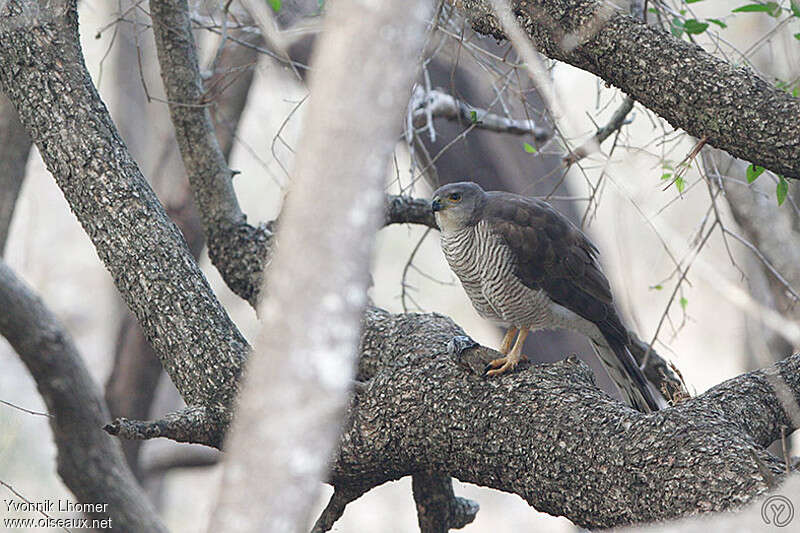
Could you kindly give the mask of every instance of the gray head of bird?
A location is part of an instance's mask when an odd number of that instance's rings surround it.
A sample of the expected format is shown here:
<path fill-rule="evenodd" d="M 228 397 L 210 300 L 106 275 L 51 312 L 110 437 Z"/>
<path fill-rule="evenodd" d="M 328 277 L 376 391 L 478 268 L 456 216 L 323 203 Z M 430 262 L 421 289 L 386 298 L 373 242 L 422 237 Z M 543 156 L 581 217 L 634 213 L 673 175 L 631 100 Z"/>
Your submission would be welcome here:
<path fill-rule="evenodd" d="M 478 216 L 486 200 L 486 194 L 480 186 L 473 182 L 459 182 L 445 185 L 436 190 L 433 194 L 431 206 L 440 229 L 444 232 L 456 231 L 475 224 Z"/>

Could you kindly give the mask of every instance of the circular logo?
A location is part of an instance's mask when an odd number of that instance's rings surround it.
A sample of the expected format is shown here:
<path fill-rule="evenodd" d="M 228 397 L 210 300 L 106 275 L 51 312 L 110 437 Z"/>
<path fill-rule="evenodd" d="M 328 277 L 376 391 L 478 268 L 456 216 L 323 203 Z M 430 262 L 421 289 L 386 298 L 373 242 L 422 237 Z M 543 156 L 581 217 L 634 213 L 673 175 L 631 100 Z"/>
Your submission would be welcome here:
<path fill-rule="evenodd" d="M 793 520 L 794 514 L 794 508 L 792 503 L 787 497 L 780 495 L 772 495 L 765 500 L 762 504 L 761 511 L 761 517 L 765 524 L 769 524 L 778 527 L 785 527 Z"/>

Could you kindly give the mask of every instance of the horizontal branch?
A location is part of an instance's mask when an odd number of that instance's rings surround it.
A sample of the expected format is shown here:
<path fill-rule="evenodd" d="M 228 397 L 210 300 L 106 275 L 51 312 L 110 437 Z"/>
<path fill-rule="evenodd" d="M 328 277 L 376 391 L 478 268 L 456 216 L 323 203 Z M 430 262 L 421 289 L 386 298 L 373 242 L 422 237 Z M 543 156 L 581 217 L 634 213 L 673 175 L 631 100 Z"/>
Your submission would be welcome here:
<path fill-rule="evenodd" d="M 645 24 L 605 3 L 588 0 L 516 0 L 511 2 L 513 13 L 538 50 L 548 56 L 595 74 L 667 120 L 671 125 L 699 138 L 707 137 L 710 144 L 733 155 L 792 178 L 800 178 L 800 100 L 768 83 L 747 67 L 735 66 L 710 54 L 695 44 L 681 40 L 662 30 Z M 505 38 L 490 0 L 450 0 L 465 14 L 477 33 Z"/>
<path fill-rule="evenodd" d="M 385 225 L 403 223 L 420 224 L 434 229 L 438 229 L 431 206 L 430 200 L 400 195 L 389 195 L 386 200 L 385 217 Z"/>
<path fill-rule="evenodd" d="M 515 119 L 498 115 L 487 110 L 469 105 L 463 101 L 441 91 L 434 89 L 427 91 L 418 85 L 414 89 L 411 100 L 412 120 L 415 127 L 424 127 L 430 118 L 445 118 L 451 120 L 459 120 L 467 124 L 474 124 L 476 128 L 495 132 L 519 135 L 531 134 L 536 141 L 541 143 L 547 141 L 553 133 L 539 126 L 531 119 Z"/>
<path fill-rule="evenodd" d="M 356 395 L 331 480 L 337 486 L 372 486 L 429 468 L 467 482 L 517 494 L 538 510 L 566 517 L 584 528 L 598 528 L 667 519 L 687 514 L 736 508 L 764 491 L 784 469 L 783 463 L 763 449 L 781 435 L 781 428 L 795 429 L 770 384 L 769 373 L 777 374 L 796 400 L 800 394 L 800 355 L 793 356 L 766 372 L 753 372 L 728 381 L 703 394 L 657 413 L 643 415 L 617 402 L 597 388 L 589 367 L 573 358 L 554 364 L 527 366 L 514 374 L 489 380 L 478 373 L 497 352 L 471 343 L 454 323 L 439 315 L 393 315 L 373 308 L 367 315 L 359 380 L 370 379 L 365 391 Z"/>
<path fill-rule="evenodd" d="M 737 508 L 770 489 L 785 474 L 784 462 L 768 453 L 765 447 L 798 427 L 786 413 L 796 410 L 800 392 L 800 353 L 764 370 L 741 375 L 667 409 L 647 415 L 634 411 L 597 388 L 590 368 L 573 357 L 554 364 L 533 365 L 523 362 L 515 373 L 490 380 L 482 374 L 486 363 L 498 353 L 471 340 L 449 318 L 435 314 L 393 314 L 371 307 L 365 315 L 357 380 L 367 383 L 356 389 L 329 482 L 342 491 L 365 490 L 405 476 L 429 472 L 519 495 L 539 511 L 566 517 L 585 528 L 603 528 Z M 127 435 L 168 436 L 166 430 L 133 424 Z M 196 431 L 187 439 L 218 446 L 219 439 L 198 438 Z M 226 430 L 223 419 L 206 433 L 221 435 Z M 335 505 L 325 520 L 344 509 Z"/>
<path fill-rule="evenodd" d="M 230 423 L 232 416 L 231 412 L 225 408 L 214 409 L 203 407 L 189 407 L 183 410 L 165 415 L 163 418 L 153 421 L 132 420 L 125 418 L 118 418 L 103 427 L 106 432 L 112 435 L 131 440 L 145 440 L 155 438 L 166 438 L 180 442 L 203 444 L 217 448 L 221 448 L 225 431 Z"/>

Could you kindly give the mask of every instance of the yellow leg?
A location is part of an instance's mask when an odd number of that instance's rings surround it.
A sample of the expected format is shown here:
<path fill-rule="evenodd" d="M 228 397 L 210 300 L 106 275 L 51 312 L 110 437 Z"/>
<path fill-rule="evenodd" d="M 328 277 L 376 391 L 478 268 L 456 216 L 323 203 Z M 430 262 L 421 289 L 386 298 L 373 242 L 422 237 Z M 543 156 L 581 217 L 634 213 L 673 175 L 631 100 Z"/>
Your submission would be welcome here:
<path fill-rule="evenodd" d="M 506 356 L 494 360 L 489 363 L 488 367 L 492 369 L 487 372 L 487 376 L 494 376 L 502 374 L 509 370 L 513 370 L 524 356 L 521 354 L 522 346 L 529 332 L 529 328 L 520 328 L 518 336 L 511 351 Z"/>
<path fill-rule="evenodd" d="M 502 355 L 507 355 L 512 346 L 513 341 L 518 331 L 518 328 L 514 326 L 510 326 L 507 331 L 504 337 L 499 350 Z"/>

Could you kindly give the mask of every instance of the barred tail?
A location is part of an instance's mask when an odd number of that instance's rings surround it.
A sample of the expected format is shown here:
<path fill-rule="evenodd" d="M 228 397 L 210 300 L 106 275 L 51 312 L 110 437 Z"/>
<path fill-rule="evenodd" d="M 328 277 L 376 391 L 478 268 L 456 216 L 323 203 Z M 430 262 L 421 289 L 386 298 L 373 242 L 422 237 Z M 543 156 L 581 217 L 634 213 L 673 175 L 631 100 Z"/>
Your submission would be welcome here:
<path fill-rule="evenodd" d="M 613 342 L 602 343 L 592 340 L 592 344 L 600 360 L 608 374 L 628 404 L 643 413 L 647 413 L 660 410 L 659 405 L 648 386 L 645 378 L 628 349 L 625 345 Z"/>

